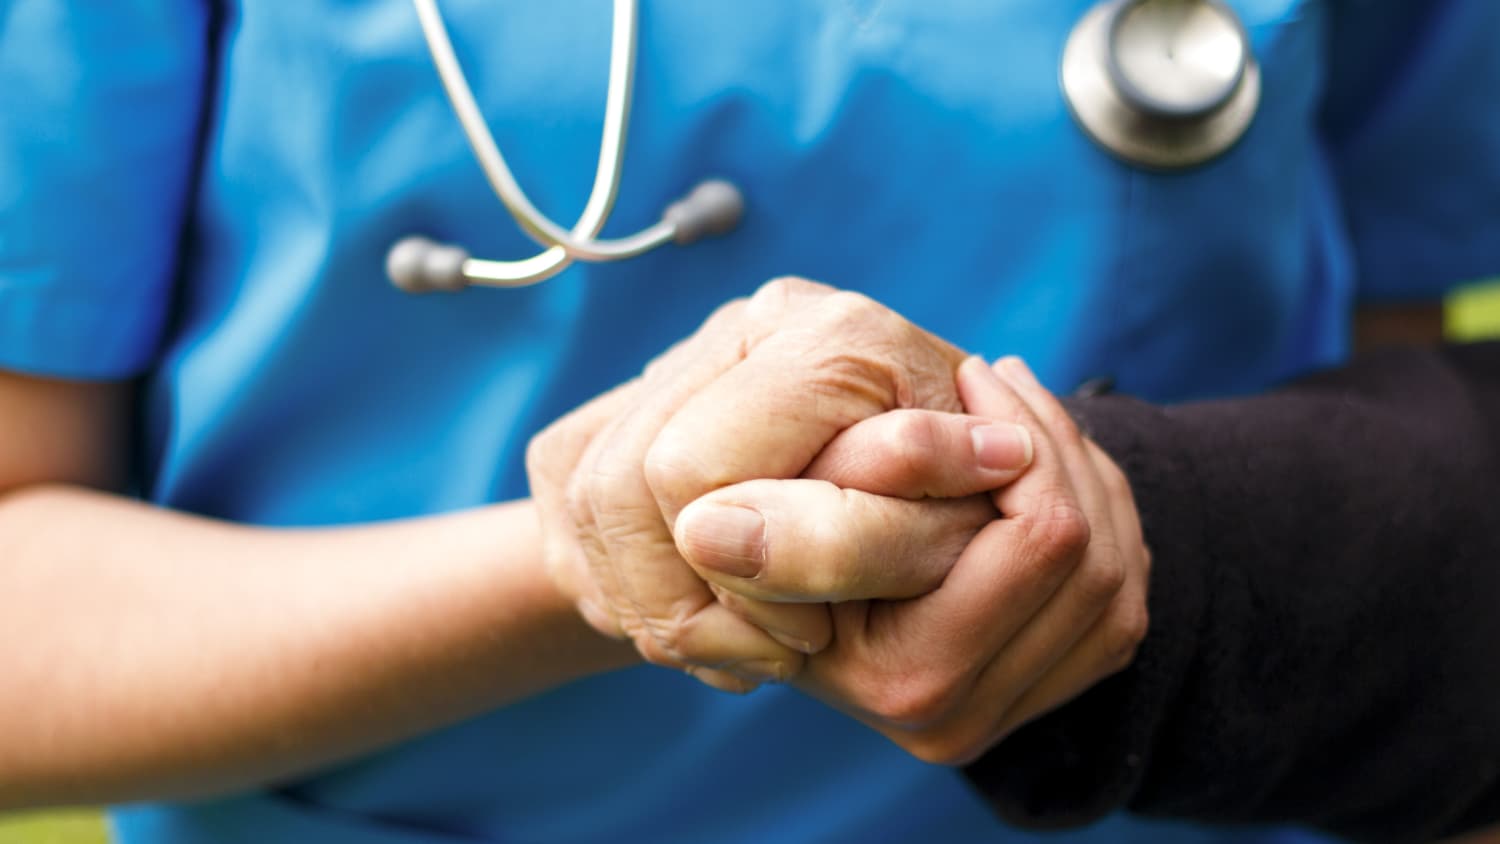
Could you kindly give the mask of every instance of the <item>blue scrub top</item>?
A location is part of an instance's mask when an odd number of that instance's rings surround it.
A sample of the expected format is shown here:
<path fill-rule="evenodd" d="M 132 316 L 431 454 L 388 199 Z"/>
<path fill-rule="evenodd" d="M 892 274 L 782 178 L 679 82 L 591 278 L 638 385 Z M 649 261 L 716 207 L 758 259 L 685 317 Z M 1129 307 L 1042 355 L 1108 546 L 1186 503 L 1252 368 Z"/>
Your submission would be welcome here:
<path fill-rule="evenodd" d="M 1156 400 L 1248 391 L 1343 357 L 1355 301 L 1435 298 L 1452 283 L 1499 271 L 1500 5 L 1487 0 L 1397 3 L 1236 0 L 1264 69 L 1264 103 L 1244 142 L 1210 166 L 1178 176 L 1135 171 L 1103 154 L 1073 125 L 1057 88 L 1057 62 L 1067 33 L 1092 0 L 644 1 L 635 108 L 619 205 L 606 234 L 635 230 L 702 176 L 728 176 L 746 190 L 749 216 L 733 236 L 613 265 L 577 266 L 539 288 L 409 298 L 384 282 L 382 256 L 392 241 L 416 231 L 501 259 L 535 252 L 491 196 L 441 92 L 405 0 L 40 2 L 0 10 L 0 368 L 82 379 L 143 375 L 142 491 L 154 502 L 216 517 L 264 525 L 338 524 L 439 512 L 527 495 L 522 456 L 528 437 L 565 411 L 629 376 L 723 302 L 777 275 L 796 274 L 863 291 L 976 354 L 1022 353 L 1057 390 L 1099 373 Z M 576 683 L 471 722 L 267 792 L 189 806 L 132 807 L 116 815 L 126 842 L 763 841 L 1030 840 L 1002 828 L 956 772 L 916 762 L 872 732 L 783 688 L 730 698 L 666 671 L 643 668 Z M 566 225 L 581 211 L 592 179 L 604 100 L 610 10 L 605 0 L 444 0 L 449 27 L 495 135 L 534 202 Z M 1236 835 L 1118 818 L 1060 840 L 1225 840 Z"/>

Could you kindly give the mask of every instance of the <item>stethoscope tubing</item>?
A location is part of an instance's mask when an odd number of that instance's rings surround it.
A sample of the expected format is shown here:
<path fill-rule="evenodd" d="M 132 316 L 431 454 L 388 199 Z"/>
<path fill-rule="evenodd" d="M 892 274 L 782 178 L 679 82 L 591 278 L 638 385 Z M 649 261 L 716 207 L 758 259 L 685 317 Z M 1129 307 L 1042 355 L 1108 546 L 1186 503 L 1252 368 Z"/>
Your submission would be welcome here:
<path fill-rule="evenodd" d="M 605 113 L 595 179 L 586 206 L 570 233 L 537 210 L 517 181 L 493 137 L 464 75 L 435 0 L 412 0 L 436 70 L 464 132 L 491 187 L 524 232 L 547 251 L 524 261 L 472 261 L 476 269 L 507 277 L 513 274 L 540 280 L 565 268 L 572 260 L 609 261 L 636 256 L 674 239 L 675 225 L 664 220 L 630 236 L 609 240 L 595 240 L 612 211 L 620 186 L 626 132 L 632 96 L 637 37 L 636 0 L 614 0 L 610 61 Z"/>
<path fill-rule="evenodd" d="M 488 183 L 524 233 L 544 249 L 527 259 L 502 261 L 473 259 L 465 250 L 418 237 L 403 238 L 387 254 L 387 271 L 395 285 L 411 292 L 460 289 L 470 283 L 518 288 L 556 276 L 576 260 L 602 262 L 631 258 L 673 241 L 683 246 L 702 237 L 727 233 L 737 225 L 745 208 L 742 194 L 731 182 L 708 179 L 666 208 L 658 222 L 620 239 L 598 239 L 619 194 L 632 97 L 638 37 L 638 0 L 614 0 L 606 104 L 595 176 L 586 206 L 572 229 L 567 231 L 536 208 L 515 178 L 491 132 L 468 83 L 435 0 L 412 0 L 439 80 Z M 1107 150 L 1134 166 L 1167 169 L 1195 166 L 1220 155 L 1241 136 L 1253 118 L 1259 99 L 1258 75 L 1244 25 L 1224 0 L 1196 0 L 1215 10 L 1232 25 L 1245 58 L 1214 104 L 1196 108 L 1180 108 L 1139 89 L 1119 65 L 1118 42 L 1127 14 L 1152 0 L 1101 0 L 1076 26 L 1064 50 L 1059 76 L 1064 96 L 1080 125 Z"/>

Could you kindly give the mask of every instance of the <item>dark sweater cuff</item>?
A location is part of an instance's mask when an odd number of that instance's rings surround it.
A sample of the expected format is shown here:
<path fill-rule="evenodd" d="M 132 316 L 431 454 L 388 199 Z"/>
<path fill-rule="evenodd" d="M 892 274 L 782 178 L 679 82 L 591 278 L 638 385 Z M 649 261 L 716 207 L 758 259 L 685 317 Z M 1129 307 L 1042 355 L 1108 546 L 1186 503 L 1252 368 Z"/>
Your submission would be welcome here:
<path fill-rule="evenodd" d="M 970 778 L 1008 820 L 1030 827 L 1078 826 L 1116 809 L 1218 824 L 1302 823 L 1348 837 L 1380 841 L 1430 841 L 1500 820 L 1500 344 L 1431 351 L 1391 351 L 1261 397 L 1160 408 L 1116 397 L 1069 402 L 1074 415 L 1129 476 L 1153 559 L 1150 629 L 1133 666 L 1010 736 L 967 770 Z"/>

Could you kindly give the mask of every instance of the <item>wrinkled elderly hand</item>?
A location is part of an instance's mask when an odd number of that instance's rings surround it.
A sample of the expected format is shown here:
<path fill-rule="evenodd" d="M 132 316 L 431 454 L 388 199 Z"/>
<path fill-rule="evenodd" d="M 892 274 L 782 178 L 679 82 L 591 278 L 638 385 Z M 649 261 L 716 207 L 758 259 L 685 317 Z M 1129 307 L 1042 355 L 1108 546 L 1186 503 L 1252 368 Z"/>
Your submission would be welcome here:
<path fill-rule="evenodd" d="M 721 307 L 697 333 L 651 364 L 641 378 L 577 410 L 536 437 L 527 455 L 533 496 L 542 515 L 548 567 L 562 588 L 577 597 L 583 617 L 604 633 L 628 636 L 650 662 L 680 668 L 719 688 L 744 691 L 761 681 L 789 679 L 831 637 L 832 620 L 823 603 L 758 602 L 742 597 L 730 611 L 681 558 L 671 529 L 684 506 L 712 491 L 754 479 L 793 479 L 804 475 L 837 435 L 859 422 L 904 407 L 953 412 L 961 409 L 953 375 L 963 354 L 866 297 L 792 279 L 766 284 L 753 298 Z M 775 519 L 742 507 L 719 512 L 708 541 L 745 564 L 768 561 L 754 548 L 757 536 L 832 563 L 838 580 L 805 583 L 801 596 L 820 600 L 916 596 L 936 588 L 971 536 L 995 514 L 983 497 L 955 497 L 1007 483 L 1024 467 L 1030 449 L 1014 426 L 967 422 L 962 443 L 989 442 L 964 476 L 926 475 L 911 422 L 879 425 L 904 457 L 888 470 L 906 488 L 917 477 L 917 495 L 902 499 L 804 479 L 786 490 Z M 836 449 L 817 461 L 826 471 L 858 464 L 858 455 Z M 899 583 L 888 577 L 869 578 L 873 593 L 860 587 L 861 572 L 902 572 Z"/>
<path fill-rule="evenodd" d="M 1116 464 L 1080 433 L 1070 417 L 1018 359 L 1002 361 L 993 372 L 974 358 L 960 368 L 959 383 L 968 412 L 1020 424 L 1033 431 L 1035 462 L 1016 482 L 993 495 L 1001 517 L 984 527 L 932 591 L 908 600 L 857 601 L 833 605 L 832 645 L 809 659 L 797 685 L 870 725 L 922 760 L 954 764 L 969 762 L 1020 725 L 1056 707 L 1129 663 L 1145 632 L 1149 558 L 1128 483 Z M 677 539 L 688 560 L 717 587 L 723 603 L 754 619 L 765 602 L 816 602 L 847 591 L 869 597 L 911 597 L 907 570 L 848 570 L 843 560 L 776 544 L 779 536 L 772 530 L 763 567 L 751 572 L 715 538 L 712 523 L 699 515 L 720 507 L 760 508 L 773 521 L 799 481 L 750 481 L 720 489 L 688 505 L 676 523 Z M 927 456 L 932 465 L 960 465 L 969 455 L 960 447 L 944 455 L 971 420 L 942 414 L 924 414 L 936 449 Z M 830 467 L 829 478 L 838 483 L 861 483 L 861 468 Z M 863 436 L 858 426 L 839 439 Z"/>

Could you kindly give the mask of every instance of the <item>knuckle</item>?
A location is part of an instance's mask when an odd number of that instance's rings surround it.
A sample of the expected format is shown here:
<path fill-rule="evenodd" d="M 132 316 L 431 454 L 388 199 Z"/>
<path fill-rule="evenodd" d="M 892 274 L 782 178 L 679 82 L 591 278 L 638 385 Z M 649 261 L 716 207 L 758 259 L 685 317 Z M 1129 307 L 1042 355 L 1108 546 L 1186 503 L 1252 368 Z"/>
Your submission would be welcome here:
<path fill-rule="evenodd" d="M 836 511 L 840 517 L 820 520 L 815 524 L 807 542 L 793 546 L 788 543 L 770 543 L 771 550 L 762 580 L 767 586 L 785 589 L 805 600 L 838 601 L 857 589 L 868 572 L 865 564 L 873 551 L 864 532 L 851 526 L 872 524 L 880 515 L 874 512 L 872 498 L 864 493 L 827 484 L 826 488 L 836 497 Z"/>
<path fill-rule="evenodd" d="M 830 293 L 824 301 L 825 312 L 836 319 L 850 319 L 861 320 L 877 317 L 887 310 L 865 294 L 847 290 L 839 290 Z"/>
<path fill-rule="evenodd" d="M 902 726 L 919 727 L 936 722 L 952 709 L 956 699 L 957 685 L 934 670 L 924 670 L 901 676 L 891 677 L 877 689 L 872 711 L 886 722 Z"/>
<path fill-rule="evenodd" d="M 868 296 L 851 291 L 839 290 L 828 294 L 819 304 L 817 322 L 829 337 L 858 338 L 875 348 L 901 348 L 910 339 L 911 325 L 896 313 Z"/>
<path fill-rule="evenodd" d="M 746 303 L 744 313 L 748 319 L 759 321 L 769 319 L 779 319 L 792 309 L 795 300 L 825 293 L 830 289 L 825 286 L 797 277 L 787 276 L 773 279 L 762 284 Z"/>
<path fill-rule="evenodd" d="M 842 538 L 820 532 L 812 546 L 796 554 L 799 559 L 789 560 L 779 553 L 768 562 L 761 580 L 767 588 L 784 590 L 796 594 L 800 599 L 824 601 L 836 599 L 849 588 L 848 572 L 851 567 L 847 561 L 848 553 L 843 546 Z"/>
<path fill-rule="evenodd" d="M 1055 502 L 1044 509 L 1034 517 L 1031 527 L 1031 538 L 1043 555 L 1051 560 L 1073 559 L 1083 554 L 1091 541 L 1091 529 L 1088 519 L 1076 503 L 1069 501 Z"/>
<path fill-rule="evenodd" d="M 694 336 L 699 337 L 713 336 L 732 331 L 743 322 L 750 308 L 750 302 L 743 298 L 735 298 L 717 308 L 700 327 Z M 686 347 L 686 341 L 678 344 L 674 349 Z"/>
<path fill-rule="evenodd" d="M 928 415 L 917 411 L 901 410 L 893 413 L 881 441 L 881 464 L 891 467 L 907 485 L 916 485 L 936 475 L 936 465 L 941 455 L 942 437 L 937 423 Z"/>
<path fill-rule="evenodd" d="M 829 293 L 832 289 L 825 285 L 796 276 L 782 276 L 770 280 L 761 285 L 753 296 L 752 301 L 757 297 L 764 298 L 777 302 L 784 302 L 797 295 Z"/>
<path fill-rule="evenodd" d="M 1110 553 L 1088 562 L 1079 574 L 1081 581 L 1080 587 L 1090 605 L 1095 606 L 1106 604 L 1114 599 L 1126 582 L 1126 568 L 1118 554 Z"/>
<path fill-rule="evenodd" d="M 706 466 L 675 438 L 661 437 L 649 447 L 643 461 L 642 474 L 647 486 L 659 499 L 685 502 L 712 489 L 718 485 Z"/>

